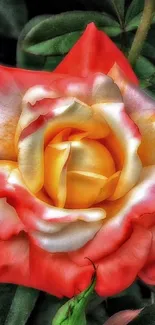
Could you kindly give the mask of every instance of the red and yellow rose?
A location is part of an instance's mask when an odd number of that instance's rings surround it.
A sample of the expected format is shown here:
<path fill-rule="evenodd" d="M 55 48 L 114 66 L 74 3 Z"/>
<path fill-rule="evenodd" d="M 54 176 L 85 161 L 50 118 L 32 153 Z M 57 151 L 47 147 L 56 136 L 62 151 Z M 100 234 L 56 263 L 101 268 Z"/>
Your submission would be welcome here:
<path fill-rule="evenodd" d="M 96 29 L 95 24 L 90 24 L 80 39 L 53 73 L 40 72 L 4 67 L 0 67 L 0 214 L 0 282 L 11 282 L 44 290 L 59 297 L 66 296 L 70 297 L 80 290 L 84 290 L 90 282 L 93 272 L 91 261 L 97 266 L 97 277 L 96 290 L 99 295 L 107 296 L 117 293 L 129 286 L 138 275 L 149 284 L 155 284 L 155 102 L 138 88 L 138 81 L 127 60 L 111 40 L 102 32 Z"/>

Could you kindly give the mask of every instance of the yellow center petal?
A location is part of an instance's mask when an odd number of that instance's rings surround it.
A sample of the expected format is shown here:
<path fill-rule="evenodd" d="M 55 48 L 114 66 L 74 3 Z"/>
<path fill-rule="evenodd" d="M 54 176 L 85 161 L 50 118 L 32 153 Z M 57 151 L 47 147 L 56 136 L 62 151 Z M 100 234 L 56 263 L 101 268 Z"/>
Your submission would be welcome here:
<path fill-rule="evenodd" d="M 56 206 L 71 208 L 86 208 L 91 206 L 95 201 L 105 184 L 108 178 L 115 173 L 115 165 L 111 155 L 104 145 L 97 141 L 88 139 L 83 139 L 75 141 L 69 141 L 57 143 L 50 142 L 45 151 L 45 180 L 44 187 Z"/>

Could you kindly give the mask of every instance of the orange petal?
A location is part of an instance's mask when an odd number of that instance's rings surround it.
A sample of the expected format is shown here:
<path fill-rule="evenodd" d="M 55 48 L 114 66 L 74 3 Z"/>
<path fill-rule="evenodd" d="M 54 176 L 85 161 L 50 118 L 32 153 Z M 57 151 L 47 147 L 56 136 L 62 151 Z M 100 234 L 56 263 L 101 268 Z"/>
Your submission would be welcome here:
<path fill-rule="evenodd" d="M 111 155 L 105 146 L 97 141 L 90 139 L 83 139 L 79 141 L 74 141 L 70 142 L 71 146 L 71 153 L 69 158 L 67 168 L 68 166 L 68 171 L 81 171 L 94 173 L 99 174 L 103 176 L 110 177 L 115 171 L 115 165 L 113 159 Z"/>
<path fill-rule="evenodd" d="M 96 174 L 87 172 L 75 171 L 71 171 L 67 173 L 67 194 L 65 207 L 68 208 L 72 209 L 77 208 L 87 208 L 92 206 L 101 188 L 103 187 L 107 180 L 107 178 L 101 175 Z"/>
<path fill-rule="evenodd" d="M 155 110 L 153 111 L 146 110 L 141 113 L 133 113 L 131 114 L 131 118 L 132 118 L 139 128 L 142 138 L 142 140 L 140 146 L 138 150 L 138 153 L 142 162 L 143 166 L 155 165 Z"/>
<path fill-rule="evenodd" d="M 45 152 L 45 177 L 44 186 L 48 194 L 52 199 L 53 200 L 55 205 L 59 207 L 64 207 L 66 198 L 66 163 L 68 159 L 70 152 L 70 144 L 68 143 L 60 143 L 62 144 L 56 146 L 49 144 L 46 149 Z"/>
<path fill-rule="evenodd" d="M 116 188 L 120 175 L 121 172 L 119 171 L 117 172 L 107 179 L 107 180 L 105 184 L 101 189 L 98 196 L 97 197 L 97 198 L 94 203 L 96 204 L 103 201 L 104 200 L 110 197 L 114 192 Z"/>

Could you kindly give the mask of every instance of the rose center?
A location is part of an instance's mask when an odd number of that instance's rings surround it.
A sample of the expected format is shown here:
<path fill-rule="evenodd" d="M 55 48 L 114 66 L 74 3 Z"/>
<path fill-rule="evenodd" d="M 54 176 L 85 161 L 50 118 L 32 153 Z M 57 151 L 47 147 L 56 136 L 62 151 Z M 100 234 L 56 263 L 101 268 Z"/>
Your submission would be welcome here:
<path fill-rule="evenodd" d="M 51 141 L 46 148 L 45 153 L 45 180 L 44 185 L 45 189 L 55 205 L 60 207 L 75 208 L 86 208 L 91 206 L 95 200 L 95 199 L 108 177 L 109 177 L 115 173 L 115 165 L 111 155 L 105 146 L 97 141 L 89 139 L 84 139 L 76 141 L 68 141 L 55 144 Z"/>

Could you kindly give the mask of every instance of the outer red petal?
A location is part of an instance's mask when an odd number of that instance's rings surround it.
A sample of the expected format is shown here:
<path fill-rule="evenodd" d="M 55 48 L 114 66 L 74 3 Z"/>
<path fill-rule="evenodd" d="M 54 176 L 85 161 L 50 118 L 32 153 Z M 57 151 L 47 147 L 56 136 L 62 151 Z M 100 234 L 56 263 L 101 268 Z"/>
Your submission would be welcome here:
<path fill-rule="evenodd" d="M 132 69 L 128 61 L 123 54 L 105 33 L 97 29 L 94 23 L 90 23 L 87 27 L 81 38 L 77 42 L 70 51 L 68 55 L 64 59 L 58 66 L 55 70 L 55 72 L 60 73 L 64 73 L 69 74 L 73 76 L 87 76 L 91 72 L 101 72 L 105 74 L 111 69 L 115 62 L 119 65 L 126 75 L 133 83 L 137 84 L 138 82 L 137 78 Z"/>
<path fill-rule="evenodd" d="M 115 252 L 99 262 L 98 265 L 98 274 L 96 290 L 100 295 L 105 296 L 110 296 L 122 291 L 130 285 L 131 285 L 137 276 L 137 274 L 141 269 L 145 263 L 150 249 L 152 237 L 150 231 L 146 229 L 139 226 L 134 226 L 134 230 L 130 238 Z"/>
<path fill-rule="evenodd" d="M 44 71 L 40 71 L 28 70 L 19 68 L 3 66 L 1 64 L 0 69 L 0 90 L 5 89 L 5 87 L 9 87 L 13 94 L 14 92 L 13 83 L 17 84 L 22 93 L 26 91 L 29 88 L 35 85 L 41 84 L 42 85 L 48 85 L 54 80 L 61 76 L 54 73 Z"/>
<path fill-rule="evenodd" d="M 62 297 L 64 296 L 71 297 L 83 290 L 90 284 L 92 276 L 94 272 L 92 265 L 86 266 L 82 268 L 71 261 L 70 260 L 67 254 L 50 254 L 44 251 L 32 244 L 26 235 L 21 234 L 6 241 L 0 241 L 0 249 L 1 253 L 0 266 L 0 282 L 17 284 L 35 288 L 45 291 L 58 297 Z"/>
<path fill-rule="evenodd" d="M 145 282 L 152 285 L 155 285 L 155 226 L 152 226 L 150 229 L 152 233 L 152 241 L 151 248 L 149 253 L 148 258 L 144 267 L 140 273 L 139 274 L 140 278 Z M 154 219 L 155 215 L 155 214 L 152 214 L 152 219 Z"/>
<path fill-rule="evenodd" d="M 23 95 L 28 88 L 33 86 L 37 84 L 48 85 L 54 80 L 60 77 L 60 76 L 53 73 L 44 72 L 32 71 L 21 69 L 0 66 L 0 159 L 8 159 L 15 160 L 16 156 L 14 144 L 14 137 L 19 117 L 21 113 L 21 102 Z"/>

